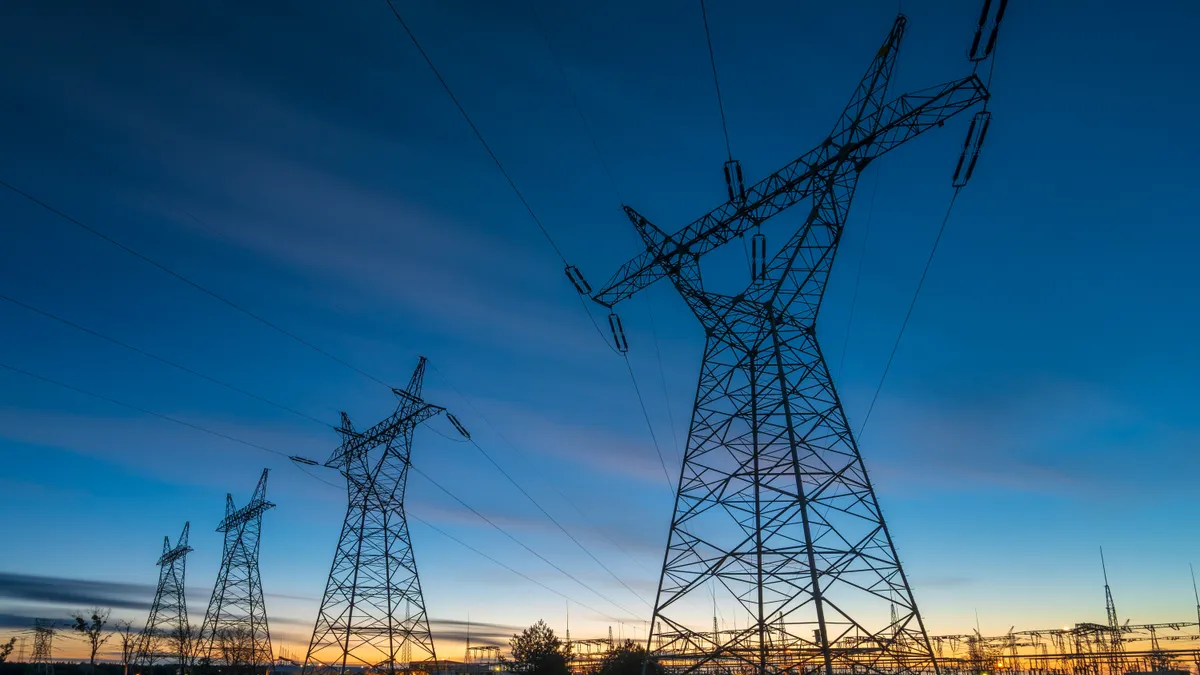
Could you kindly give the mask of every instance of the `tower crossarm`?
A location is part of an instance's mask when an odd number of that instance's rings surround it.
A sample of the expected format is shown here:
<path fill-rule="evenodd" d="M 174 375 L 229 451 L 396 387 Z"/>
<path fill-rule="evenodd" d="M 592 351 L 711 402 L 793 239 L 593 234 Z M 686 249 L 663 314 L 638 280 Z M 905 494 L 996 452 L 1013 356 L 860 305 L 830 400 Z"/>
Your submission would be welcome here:
<path fill-rule="evenodd" d="M 224 518 L 221 522 L 216 531 L 219 532 L 224 532 L 231 529 L 235 529 L 242 523 L 252 520 L 271 508 L 275 507 L 275 504 L 261 499 L 256 500 L 237 510 Z"/>
<path fill-rule="evenodd" d="M 659 280 L 686 258 L 695 263 L 705 254 L 743 235 L 804 199 L 813 198 L 828 189 L 830 174 L 859 173 L 870 161 L 989 98 L 987 88 L 975 73 L 960 79 L 902 95 L 882 104 L 904 24 L 901 17 L 841 116 L 833 134 L 815 148 L 748 188 L 744 202 L 728 200 L 667 238 L 670 245 L 659 251 L 651 247 L 623 264 L 592 297 L 595 302 L 610 308 Z"/>
<path fill-rule="evenodd" d="M 407 428 L 414 427 L 421 422 L 445 411 L 443 407 L 421 402 L 419 405 L 403 405 L 392 415 L 363 432 L 342 432 L 346 437 L 344 442 L 325 465 L 331 468 L 343 468 L 347 456 L 353 457 L 362 451 L 381 445 L 389 444 Z"/>
<path fill-rule="evenodd" d="M 165 538 L 164 545 L 164 550 L 160 558 L 157 563 L 158 566 L 168 566 L 177 560 L 186 556 L 186 554 L 194 550 L 188 545 L 190 523 L 186 523 L 176 546 L 172 548 L 170 545 L 169 538 Z"/>
<path fill-rule="evenodd" d="M 806 323 L 814 320 L 822 298 L 825 285 L 846 219 L 858 175 L 868 162 L 986 100 L 988 96 L 986 88 L 975 74 L 965 78 L 900 96 L 886 105 L 882 111 L 880 128 L 841 148 L 833 161 L 822 168 L 822 173 L 813 179 L 812 208 L 805 220 L 768 264 L 765 276 L 768 282 L 759 286 L 756 298 L 780 308 L 785 313 L 797 313 Z"/>
<path fill-rule="evenodd" d="M 227 495 L 227 514 L 217 528 L 216 532 L 224 532 L 237 529 L 241 524 L 248 522 L 258 517 L 267 510 L 274 508 L 275 504 L 265 500 L 266 483 L 269 470 L 264 469 L 259 481 L 249 503 L 240 509 L 233 509 L 232 495 Z"/>

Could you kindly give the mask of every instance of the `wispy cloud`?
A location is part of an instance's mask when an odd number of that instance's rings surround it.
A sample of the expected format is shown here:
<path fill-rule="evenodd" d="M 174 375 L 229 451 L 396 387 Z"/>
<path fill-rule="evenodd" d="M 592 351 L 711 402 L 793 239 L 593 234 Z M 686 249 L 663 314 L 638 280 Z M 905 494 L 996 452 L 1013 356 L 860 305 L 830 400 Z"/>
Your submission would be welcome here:
<path fill-rule="evenodd" d="M 154 587 L 147 585 L 84 579 L 43 576 L 0 572 L 0 599 L 9 602 L 29 602 L 68 606 L 74 608 L 98 606 L 125 609 L 146 609 L 154 593 Z"/>
<path fill-rule="evenodd" d="M 430 623 L 430 628 L 436 640 L 446 640 L 464 642 L 469 638 L 472 646 L 506 646 L 511 636 L 522 631 L 523 627 L 493 623 L 470 622 L 464 620 L 431 618 Z"/>
<path fill-rule="evenodd" d="M 1180 446 L 1200 447 L 1200 430 L 1169 425 L 1106 389 L 1063 380 L 1038 380 L 1026 382 L 1020 389 L 985 394 L 970 400 L 884 400 L 862 447 L 869 466 L 883 476 L 883 484 L 966 491 L 987 487 L 1036 493 L 1089 495 L 1119 484 L 1128 485 L 1129 476 L 1144 473 L 1155 455 L 1172 457 Z"/>
<path fill-rule="evenodd" d="M 369 136 L 316 110 L 303 108 L 258 88 L 200 70 L 189 75 L 213 106 L 214 119 L 273 120 L 269 128 L 255 134 L 243 124 L 226 127 L 190 124 L 137 98 L 139 92 L 120 95 L 81 84 L 70 104 L 91 109 L 90 120 L 145 150 L 141 160 L 169 172 L 183 185 L 160 198 L 147 199 L 144 186 L 121 196 L 127 205 L 204 237 L 214 237 L 341 286 L 316 293 L 334 310 L 345 306 L 347 289 L 393 301 L 447 333 L 493 343 L 500 334 L 510 348 L 564 353 L 598 347 L 594 336 L 573 307 L 567 284 L 549 285 L 544 280 L 559 267 L 550 249 L 532 245 L 493 223 L 466 223 L 400 197 L 400 192 L 365 175 L 332 168 L 328 158 L 299 156 L 295 151 L 296 138 L 317 139 L 385 155 L 383 145 L 402 155 L 411 152 L 385 137 Z M 530 228 L 516 201 L 503 218 Z"/>
<path fill-rule="evenodd" d="M 0 437 L 13 441 L 55 447 L 94 457 L 176 482 L 197 485 L 227 485 L 230 465 L 262 466 L 269 465 L 284 468 L 287 459 L 199 431 L 194 431 L 169 422 L 138 415 L 102 415 L 0 407 Z M 164 411 L 173 417 L 251 443 L 292 453 L 322 456 L 330 443 L 324 436 L 297 431 L 293 428 L 268 424 L 250 424 L 235 420 Z M 181 470 L 180 457 L 195 459 L 186 470 Z M 210 461 L 217 456 L 222 457 L 222 462 Z"/>

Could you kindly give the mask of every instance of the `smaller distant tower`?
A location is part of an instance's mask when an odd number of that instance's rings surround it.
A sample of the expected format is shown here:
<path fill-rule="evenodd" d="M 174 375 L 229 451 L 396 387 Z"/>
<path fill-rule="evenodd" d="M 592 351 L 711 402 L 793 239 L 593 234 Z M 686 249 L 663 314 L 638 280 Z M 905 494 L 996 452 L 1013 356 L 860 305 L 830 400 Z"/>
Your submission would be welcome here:
<path fill-rule="evenodd" d="M 276 505 L 266 500 L 268 469 L 264 469 L 250 500 L 245 507 L 236 508 L 231 494 L 227 494 L 225 516 L 216 530 L 225 534 L 221 566 L 199 636 L 196 655 L 204 666 L 225 666 L 255 673 L 269 673 L 273 660 L 270 635 L 259 569 L 261 523 L 263 514 Z"/>
<path fill-rule="evenodd" d="M 160 568 L 160 576 L 154 600 L 136 652 L 135 663 L 140 666 L 150 666 L 161 656 L 177 663 L 181 673 L 186 666 L 192 640 L 192 630 L 188 622 L 185 591 L 186 555 L 193 550 L 188 544 L 190 522 L 185 524 L 177 543 L 173 548 L 168 537 L 164 537 L 163 552 L 157 563 Z"/>
<path fill-rule="evenodd" d="M 52 659 L 52 644 L 55 631 L 53 622 L 45 619 L 35 619 L 33 661 L 37 675 L 53 675 L 54 671 Z"/>

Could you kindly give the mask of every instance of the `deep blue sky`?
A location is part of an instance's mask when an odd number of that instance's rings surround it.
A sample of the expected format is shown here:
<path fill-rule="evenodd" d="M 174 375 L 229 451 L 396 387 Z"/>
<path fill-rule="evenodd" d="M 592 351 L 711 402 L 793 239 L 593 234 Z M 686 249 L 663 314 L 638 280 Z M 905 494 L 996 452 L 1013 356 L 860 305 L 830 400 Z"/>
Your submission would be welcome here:
<path fill-rule="evenodd" d="M 453 409 L 481 443 L 607 563 L 648 597 L 656 583 L 671 502 L 625 368 L 594 333 L 551 251 L 382 3 L 9 2 L 0 29 L 0 177 L 375 375 L 402 385 L 420 353 L 433 361 L 426 397 Z M 1197 182 L 1193 33 L 1200 11 L 1193 2 L 1011 2 L 993 82 L 995 119 L 979 169 L 958 204 L 861 446 L 931 631 L 964 632 L 979 617 L 985 632 L 1104 619 L 1097 547 L 1104 544 L 1119 611 L 1136 622 L 1191 617 L 1188 561 L 1200 561 L 1193 510 L 1199 429 L 1194 410 L 1198 230 L 1191 195 Z M 553 3 L 535 0 L 617 185 L 610 184 L 524 2 L 397 3 L 569 259 L 598 283 L 641 246 L 619 208 L 621 198 L 671 231 L 723 200 L 723 142 L 696 2 Z M 193 521 L 192 610 L 201 614 L 218 562 L 224 492 L 244 501 L 264 465 L 272 468 L 261 565 L 276 635 L 295 652 L 307 640 L 344 509 L 343 495 L 272 456 L 7 372 L 0 378 L 0 616 L 60 615 L 94 596 L 138 598 L 120 612 L 135 619 L 164 536 Z M 369 425 L 395 405 L 386 389 L 297 344 L 5 190 L 0 292 L 335 424 L 338 409 Z M 754 181 L 822 140 L 894 18 L 893 3 L 709 2 L 733 149 Z M 874 164 L 862 183 L 818 328 L 852 421 L 860 425 L 952 190 L 948 181 L 966 125 L 962 118 Z M 324 460 L 337 443 L 333 432 L 0 301 L 0 361 L 286 452 Z M 561 629 L 565 603 L 414 521 L 413 538 L 442 654 L 458 658 L 455 620 L 522 625 L 543 617 Z M 684 436 L 703 342 L 697 324 L 664 285 L 622 306 L 634 366 L 669 464 Z M 640 617 L 646 609 L 563 537 L 471 447 L 419 431 L 413 461 L 483 512 Z M 895 90 L 911 90 L 962 76 L 976 3 L 911 1 Z M 608 615 L 620 611 L 562 578 L 414 475 L 410 512 Z M 53 607 L 28 575 L 55 576 L 80 593 Z M 574 635 L 601 634 L 612 621 L 573 606 Z M 567 493 L 609 536 L 601 538 L 558 493 Z M 860 256 L 863 274 L 848 341 L 850 301 Z M 660 379 L 650 315 L 661 349 L 666 396 Z"/>

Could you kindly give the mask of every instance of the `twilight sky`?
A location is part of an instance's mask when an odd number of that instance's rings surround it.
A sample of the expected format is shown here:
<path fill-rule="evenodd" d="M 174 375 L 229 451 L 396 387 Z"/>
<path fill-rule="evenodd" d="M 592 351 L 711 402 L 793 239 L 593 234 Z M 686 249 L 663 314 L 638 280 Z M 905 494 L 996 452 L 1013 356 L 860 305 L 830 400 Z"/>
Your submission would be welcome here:
<path fill-rule="evenodd" d="M 634 589 L 652 599 L 672 502 L 624 364 L 595 335 L 555 257 L 388 10 L 379 2 L 44 2 L 9 2 L 0 29 L 0 177 L 377 377 L 402 386 L 421 353 L 432 359 L 425 397 L 454 411 L 484 448 Z M 1104 619 L 1097 546 L 1104 545 L 1119 613 L 1138 622 L 1188 619 L 1194 612 L 1187 563 L 1200 561 L 1192 503 L 1200 429 L 1194 413 L 1196 252 L 1200 242 L 1191 195 L 1197 181 L 1193 34 L 1200 10 L 1193 2 L 1012 2 L 992 83 L 994 119 L 978 172 L 961 196 L 861 447 L 930 631 L 965 632 L 978 616 L 985 633 Z M 274 456 L 0 369 L 0 633 L 98 602 L 143 621 L 163 537 L 192 522 L 189 605 L 199 621 L 218 565 L 224 493 L 244 502 L 264 465 L 272 469 L 261 562 L 275 642 L 303 656 L 344 511 L 344 495 Z M 596 285 L 641 246 L 619 208 L 622 199 L 671 232 L 723 200 L 724 149 L 698 7 L 693 0 L 536 3 L 615 181 L 608 180 L 525 2 L 398 2 L 398 6 L 565 253 Z M 0 293 L 335 425 L 341 409 L 365 427 L 393 410 L 386 388 L 294 342 L 12 193 L 1 191 Z M 408 485 L 412 535 L 440 654 L 458 659 L 464 620 L 497 639 L 542 617 L 561 630 L 567 603 L 458 544 L 431 525 L 568 595 L 574 636 L 640 631 L 648 608 L 579 551 L 441 418 L 417 433 L 413 463 L 493 520 L 629 612 L 597 597 L 514 545 L 417 474 Z M 893 20 L 892 2 L 708 2 L 733 150 L 754 181 L 821 142 Z M 851 421 L 860 426 L 946 206 L 965 117 L 872 165 L 861 184 L 818 327 Z M 324 461 L 338 441 L 330 430 L 0 300 L 0 362 L 262 445 Z M 694 317 L 663 284 L 621 306 L 634 369 L 671 471 L 677 472 L 703 341 Z M 911 1 L 895 90 L 916 89 L 962 76 L 976 3 Z M 863 267 L 851 330 L 847 332 L 859 260 Z"/>

